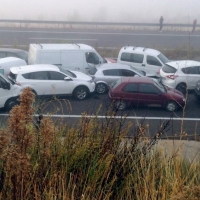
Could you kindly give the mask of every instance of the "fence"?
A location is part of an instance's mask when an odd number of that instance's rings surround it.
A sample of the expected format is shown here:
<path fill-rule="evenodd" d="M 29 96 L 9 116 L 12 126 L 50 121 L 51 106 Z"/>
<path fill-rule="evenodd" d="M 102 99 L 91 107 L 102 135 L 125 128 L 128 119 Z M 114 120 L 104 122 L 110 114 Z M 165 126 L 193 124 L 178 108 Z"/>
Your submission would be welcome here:
<path fill-rule="evenodd" d="M 108 28 L 109 27 L 121 27 L 119 28 L 127 27 L 131 28 L 135 27 L 146 28 L 154 28 L 159 26 L 159 23 L 132 23 L 112 22 L 92 22 L 72 21 L 47 21 L 41 20 L 43 21 L 35 20 L 16 20 L 0 19 L 0 25 L 3 26 L 12 26 L 27 27 L 37 25 L 37 26 L 41 26 L 42 25 L 46 27 L 49 26 L 65 27 L 69 26 L 70 28 L 83 26 L 86 27 L 96 27 L 94 28 L 104 27 Z M 192 24 L 178 24 L 164 23 L 164 27 L 166 28 L 175 29 L 187 29 L 192 27 Z M 197 29 L 200 25 L 196 24 Z"/>

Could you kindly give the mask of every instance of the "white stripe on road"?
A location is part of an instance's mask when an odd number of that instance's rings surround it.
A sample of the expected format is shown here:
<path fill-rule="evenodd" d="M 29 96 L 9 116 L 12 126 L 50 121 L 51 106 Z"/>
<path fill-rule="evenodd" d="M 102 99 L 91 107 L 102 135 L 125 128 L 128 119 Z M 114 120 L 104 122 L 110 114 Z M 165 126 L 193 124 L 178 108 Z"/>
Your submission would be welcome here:
<path fill-rule="evenodd" d="M 79 34 L 83 35 L 81 34 L 98 35 L 127 35 L 131 36 L 135 35 L 144 36 L 166 36 L 175 37 L 173 36 L 180 37 L 188 37 L 189 35 L 187 34 L 183 35 L 182 33 L 181 35 L 162 33 L 148 34 L 138 33 L 122 33 L 124 32 L 118 33 L 113 33 L 113 32 L 111 33 L 107 32 L 109 33 L 103 32 L 78 32 L 62 31 L 52 31 L 54 32 L 46 31 L 31 31 L 19 30 L 21 31 L 17 30 L 18 31 L 14 30 L 0 30 L 0 32 L 4 32 L 11 33 L 9 32 L 20 33 L 40 33 L 57 34 L 67 34 L 65 33 L 70 34 L 70 33 L 73 34 Z M 190 37 L 199 37 L 200 35 L 190 35 Z"/>
<path fill-rule="evenodd" d="M 119 119 L 123 118 L 124 120 L 124 118 L 129 119 L 141 119 L 158 120 L 168 120 L 185 121 L 200 121 L 200 118 L 179 118 L 171 117 L 173 118 L 167 117 L 143 117 L 125 116 L 127 117 L 123 116 L 117 116 L 113 117 L 107 116 L 103 116 L 87 115 L 48 115 L 44 114 L 43 116 L 48 117 L 46 116 L 50 117 L 48 116 L 55 118 L 80 118 L 86 116 L 84 117 L 91 118 L 98 118 L 102 119 L 107 118 L 107 119 L 111 118 L 115 118 Z M 2 116 L 9 116 L 9 114 L 0 114 L 0 118 Z M 33 115 L 37 117 L 39 115 Z"/>
<path fill-rule="evenodd" d="M 66 41 L 73 40 L 71 41 L 75 40 L 88 41 L 97 41 L 97 39 L 76 39 L 78 38 L 73 39 L 59 38 L 28 38 L 31 40 L 62 40 L 60 41 L 65 40 Z"/>

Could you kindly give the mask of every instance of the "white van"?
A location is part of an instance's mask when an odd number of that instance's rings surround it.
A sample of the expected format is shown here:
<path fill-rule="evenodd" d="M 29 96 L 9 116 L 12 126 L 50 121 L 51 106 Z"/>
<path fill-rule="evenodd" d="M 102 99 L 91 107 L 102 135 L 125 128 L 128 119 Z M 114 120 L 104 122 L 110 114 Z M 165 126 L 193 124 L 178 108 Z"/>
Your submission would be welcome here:
<path fill-rule="evenodd" d="M 22 91 L 22 87 L 9 80 L 8 78 L 1 74 L 0 75 L 0 108 L 6 108 L 4 109 L 8 110 L 12 109 L 12 107 L 19 103 L 18 98 Z"/>
<path fill-rule="evenodd" d="M 149 73 L 157 73 L 165 64 L 165 63 L 169 62 L 169 59 L 167 57 L 157 50 L 143 47 L 125 46 L 126 47 L 122 47 L 118 55 L 117 61 L 118 63 L 130 65 L 142 71 Z"/>
<path fill-rule="evenodd" d="M 26 61 L 22 59 L 14 57 L 8 57 L 4 58 L 1 58 L 0 61 L 0 73 L 6 76 L 9 74 L 10 70 L 11 67 L 16 66 L 22 66 L 27 65 Z"/>
<path fill-rule="evenodd" d="M 92 70 L 97 66 L 103 63 L 106 63 L 107 61 L 99 55 L 97 51 L 92 47 L 88 45 L 82 44 L 30 44 L 29 48 L 29 52 L 28 63 L 31 64 L 51 64 L 55 65 L 64 69 L 78 71 L 85 73 L 87 73 Z"/>

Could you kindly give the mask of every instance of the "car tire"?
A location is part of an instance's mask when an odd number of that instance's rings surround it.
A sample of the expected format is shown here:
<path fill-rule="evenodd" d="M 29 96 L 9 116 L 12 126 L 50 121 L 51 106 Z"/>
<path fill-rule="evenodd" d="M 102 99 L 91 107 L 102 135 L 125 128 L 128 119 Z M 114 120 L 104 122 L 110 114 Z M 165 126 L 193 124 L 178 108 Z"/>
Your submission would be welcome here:
<path fill-rule="evenodd" d="M 176 89 L 180 91 L 185 95 L 186 93 L 186 84 L 185 83 L 181 83 L 177 85 L 176 88 Z"/>
<path fill-rule="evenodd" d="M 7 100 L 5 104 L 5 107 L 4 107 L 6 111 L 10 111 L 14 106 L 19 104 L 20 103 L 16 100 L 18 99 L 12 98 L 11 98 Z"/>
<path fill-rule="evenodd" d="M 74 90 L 73 95 L 75 99 L 79 100 L 83 100 L 87 98 L 89 93 L 88 88 L 84 86 L 79 86 L 81 87 L 78 87 Z"/>
<path fill-rule="evenodd" d="M 126 109 L 127 105 L 127 103 L 123 100 L 119 100 L 115 101 L 115 109 L 117 110 L 121 110 L 121 111 Z"/>
<path fill-rule="evenodd" d="M 108 87 L 107 86 L 105 83 L 98 83 L 96 86 L 96 92 L 99 94 L 104 94 L 108 91 Z"/>
<path fill-rule="evenodd" d="M 168 102 L 167 102 L 166 106 L 166 110 L 171 112 L 176 111 L 178 107 L 176 102 L 174 101 L 170 101 Z"/>

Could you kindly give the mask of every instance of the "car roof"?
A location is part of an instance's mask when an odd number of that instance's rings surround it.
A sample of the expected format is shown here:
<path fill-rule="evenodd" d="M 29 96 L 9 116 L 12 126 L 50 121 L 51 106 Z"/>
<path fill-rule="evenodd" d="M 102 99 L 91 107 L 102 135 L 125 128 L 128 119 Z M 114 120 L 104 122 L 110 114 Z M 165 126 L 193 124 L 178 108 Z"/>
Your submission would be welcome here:
<path fill-rule="evenodd" d="M 177 69 L 178 68 L 182 68 L 196 66 L 200 66 L 200 62 L 192 60 L 180 60 L 176 61 L 172 61 L 165 64 L 173 67 Z"/>
<path fill-rule="evenodd" d="M 107 63 L 103 64 L 97 67 L 97 69 L 106 69 L 104 68 L 108 69 L 123 68 L 130 69 L 131 67 L 129 65 L 117 63 Z"/>
<path fill-rule="evenodd" d="M 133 77 L 123 77 L 122 79 L 122 83 L 153 83 L 153 80 L 151 78 L 147 77 L 141 77 L 135 76 Z"/>
<path fill-rule="evenodd" d="M 23 73 L 32 72 L 42 71 L 46 70 L 51 71 L 60 71 L 58 67 L 54 65 L 46 64 L 36 64 L 34 65 L 19 66 L 17 67 L 11 67 L 10 70 L 13 74 Z"/>
<path fill-rule="evenodd" d="M 0 53 L 1 51 L 6 52 L 22 52 L 29 53 L 27 51 L 22 49 L 8 48 L 0 48 Z"/>
<path fill-rule="evenodd" d="M 158 50 L 144 47 L 130 46 L 125 46 L 123 47 L 122 47 L 120 51 L 132 53 L 132 52 L 139 53 L 147 53 L 151 55 L 159 55 L 160 53 Z"/>
<path fill-rule="evenodd" d="M 30 44 L 30 46 L 32 46 L 37 49 L 56 50 L 72 50 L 85 49 L 89 50 L 88 49 L 92 50 L 90 49 L 94 49 L 94 48 L 88 45 L 84 44 L 66 44 L 68 43 L 64 44 L 47 44 L 41 43 L 43 44 Z"/>
<path fill-rule="evenodd" d="M 17 57 L 7 57 L 3 58 L 0 58 L 0 64 L 8 62 L 12 62 L 15 61 L 13 62 L 18 61 L 22 61 L 26 62 L 24 60 Z"/>

